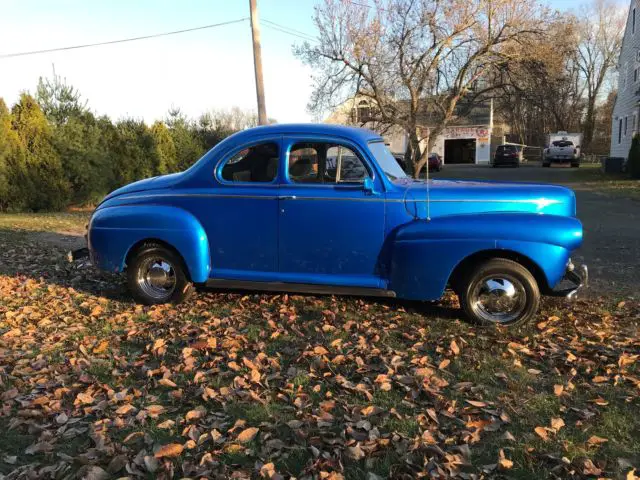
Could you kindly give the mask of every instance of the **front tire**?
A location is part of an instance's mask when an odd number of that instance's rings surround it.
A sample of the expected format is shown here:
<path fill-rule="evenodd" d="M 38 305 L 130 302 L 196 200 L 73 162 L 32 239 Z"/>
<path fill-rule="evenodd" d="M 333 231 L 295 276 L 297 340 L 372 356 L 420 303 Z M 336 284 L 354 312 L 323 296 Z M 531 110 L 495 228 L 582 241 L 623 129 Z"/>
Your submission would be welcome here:
<path fill-rule="evenodd" d="M 182 258 L 172 250 L 161 244 L 149 242 L 145 244 L 135 252 L 132 259 L 127 267 L 127 278 L 129 290 L 136 301 L 146 305 L 151 305 L 169 303 L 180 303 L 188 298 L 193 292 L 193 285 L 189 279 Z"/>
<path fill-rule="evenodd" d="M 536 280 L 528 270 L 517 262 L 506 259 L 495 258 L 487 261 L 467 273 L 460 285 L 459 297 L 461 306 L 468 318 L 475 323 L 484 326 L 494 325 L 513 326 L 524 324 L 534 317 L 538 310 L 540 302 L 540 292 Z"/>

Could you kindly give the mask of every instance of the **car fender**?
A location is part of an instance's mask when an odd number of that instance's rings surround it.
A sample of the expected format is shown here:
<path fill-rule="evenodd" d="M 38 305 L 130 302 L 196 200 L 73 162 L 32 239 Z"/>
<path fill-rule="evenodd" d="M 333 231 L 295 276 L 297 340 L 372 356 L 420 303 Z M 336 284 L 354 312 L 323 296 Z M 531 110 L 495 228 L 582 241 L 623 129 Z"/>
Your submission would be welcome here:
<path fill-rule="evenodd" d="M 89 249 L 93 261 L 99 268 L 110 271 L 121 272 L 125 267 L 127 257 L 130 251 L 142 242 L 156 240 L 170 245 L 181 255 L 192 281 L 198 283 L 205 282 L 208 278 L 211 267 L 210 262 L 209 242 L 205 230 L 195 216 L 183 209 L 177 207 L 158 205 L 124 205 L 100 208 L 93 215 L 90 222 L 88 236 Z"/>
<path fill-rule="evenodd" d="M 441 297 L 453 271 L 465 259 L 480 252 L 497 251 L 511 252 L 525 257 L 543 273 L 548 287 L 552 288 L 561 280 L 571 251 L 579 247 L 582 241 L 582 227 L 580 221 L 573 217 L 514 212 L 510 213 L 491 213 L 467 215 L 454 215 L 410 222 L 397 228 L 392 238 L 389 280 L 389 288 L 400 297 L 418 300 L 435 300 Z"/>

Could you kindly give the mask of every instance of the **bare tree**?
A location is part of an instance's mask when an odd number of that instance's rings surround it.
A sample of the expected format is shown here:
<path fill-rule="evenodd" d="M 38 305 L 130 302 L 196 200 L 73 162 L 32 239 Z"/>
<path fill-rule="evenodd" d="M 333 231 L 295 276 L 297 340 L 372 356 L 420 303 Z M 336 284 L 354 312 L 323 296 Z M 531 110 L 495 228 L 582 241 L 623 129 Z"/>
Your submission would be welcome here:
<path fill-rule="evenodd" d="M 347 0 L 326 0 L 316 8 L 314 19 L 320 35 L 318 45 L 305 44 L 296 49 L 296 54 L 315 69 L 314 86 L 310 107 L 314 111 L 326 111 L 344 103 L 349 98 L 368 97 L 376 107 L 373 113 L 377 122 L 400 126 L 407 133 L 411 149 L 414 175 L 419 176 L 437 136 L 460 114 L 460 105 L 473 105 L 477 100 L 485 98 L 498 85 L 487 81 L 494 69 L 526 54 L 525 46 L 544 31 L 549 15 L 535 0 L 379 0 L 371 7 Z"/>
<path fill-rule="evenodd" d="M 511 125 L 513 133 L 517 134 L 521 143 L 541 145 L 544 141 L 544 133 L 551 131 L 580 129 L 584 110 L 584 95 L 585 89 L 577 59 L 577 52 L 579 41 L 577 30 L 577 21 L 573 15 L 564 15 L 553 19 L 547 26 L 546 34 L 537 38 L 535 42 L 528 46 L 530 54 L 515 60 L 502 67 L 497 74 L 500 78 L 494 81 L 502 86 L 496 101 L 497 112 Z"/>
<path fill-rule="evenodd" d="M 581 71 L 585 87 L 586 112 L 584 122 L 584 146 L 588 147 L 593 138 L 596 121 L 596 107 L 604 84 L 610 74 L 614 71 L 621 47 L 627 12 L 612 0 L 595 0 L 591 6 L 583 9 L 580 18 L 580 42 L 578 50 L 578 65 Z"/>

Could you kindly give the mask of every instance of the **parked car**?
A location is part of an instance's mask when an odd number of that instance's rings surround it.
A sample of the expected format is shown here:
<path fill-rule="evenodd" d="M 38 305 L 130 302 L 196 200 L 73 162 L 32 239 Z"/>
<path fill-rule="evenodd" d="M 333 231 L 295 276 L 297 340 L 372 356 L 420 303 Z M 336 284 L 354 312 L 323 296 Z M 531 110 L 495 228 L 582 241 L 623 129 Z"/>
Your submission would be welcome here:
<path fill-rule="evenodd" d="M 506 166 L 519 167 L 523 159 L 523 149 L 518 145 L 499 145 L 494 156 L 492 164 L 493 167 Z"/>
<path fill-rule="evenodd" d="M 393 155 L 397 162 L 399 164 L 403 171 L 407 172 L 407 163 L 405 157 L 405 155 L 399 154 L 395 153 L 397 154 L 393 154 Z"/>
<path fill-rule="evenodd" d="M 469 318 L 481 324 L 515 325 L 531 319 L 538 309 L 541 293 L 573 297 L 587 280 L 586 267 L 574 268 L 570 254 L 582 244 L 582 226 L 576 215 L 575 194 L 561 186 L 473 181 L 413 180 L 405 174 L 378 134 L 362 129 L 331 125 L 273 125 L 244 130 L 223 140 L 186 171 L 138 181 L 110 193 L 93 212 L 88 229 L 88 245 L 92 261 L 99 268 L 113 272 L 126 272 L 129 288 L 134 298 L 145 305 L 184 301 L 196 285 L 222 288 L 380 296 L 423 301 L 439 300 L 448 285 L 459 295 L 462 308 Z M 565 290 L 556 288 L 564 278 L 573 284 Z"/>
<path fill-rule="evenodd" d="M 428 162 L 428 166 L 429 170 L 436 171 L 438 172 L 442 170 L 443 166 L 443 162 L 441 156 L 434 152 L 429 155 Z"/>
<path fill-rule="evenodd" d="M 571 167 L 577 168 L 580 166 L 581 154 L 579 145 L 575 145 L 571 139 L 554 140 L 549 147 L 544 150 L 542 165 L 544 167 L 550 167 L 551 163 L 570 163 Z"/>

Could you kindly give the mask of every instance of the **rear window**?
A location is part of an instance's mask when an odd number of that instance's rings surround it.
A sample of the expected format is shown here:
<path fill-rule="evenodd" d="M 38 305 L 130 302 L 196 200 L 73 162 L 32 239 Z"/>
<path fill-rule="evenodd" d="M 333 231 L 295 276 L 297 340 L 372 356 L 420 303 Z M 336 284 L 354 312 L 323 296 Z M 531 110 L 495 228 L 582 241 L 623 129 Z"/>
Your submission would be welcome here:
<path fill-rule="evenodd" d="M 573 146 L 573 142 L 572 141 L 564 140 L 559 140 L 561 141 L 556 141 L 552 142 L 552 145 L 556 147 L 566 147 Z"/>
<path fill-rule="evenodd" d="M 512 153 L 517 152 L 517 148 L 516 146 L 508 145 L 500 145 L 502 146 L 498 146 L 497 151 L 499 153 Z"/>

